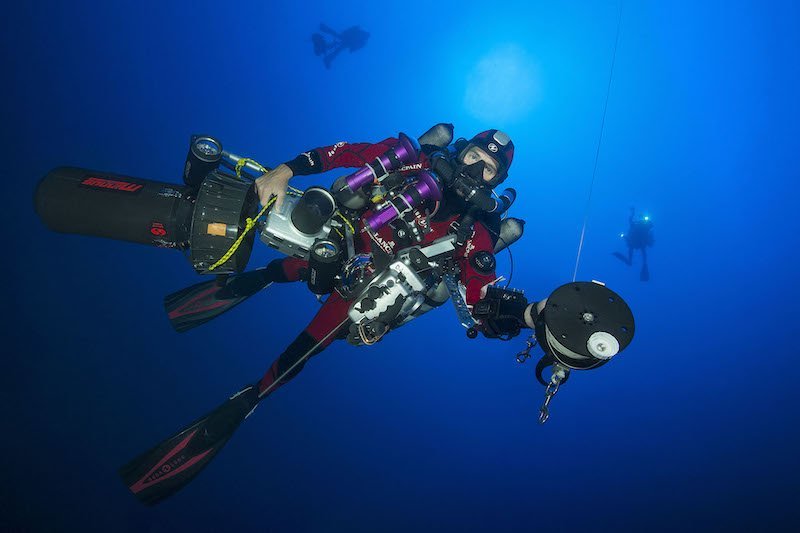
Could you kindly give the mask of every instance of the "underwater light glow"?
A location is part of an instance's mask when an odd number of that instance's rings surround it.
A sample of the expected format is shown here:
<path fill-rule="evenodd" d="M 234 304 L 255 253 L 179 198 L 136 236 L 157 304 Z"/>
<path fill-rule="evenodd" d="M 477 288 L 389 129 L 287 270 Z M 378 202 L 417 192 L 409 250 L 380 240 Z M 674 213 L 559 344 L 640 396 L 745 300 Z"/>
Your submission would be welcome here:
<path fill-rule="evenodd" d="M 468 75 L 465 96 L 465 106 L 472 115 L 481 120 L 494 123 L 499 127 L 510 122 L 523 119 L 541 99 L 541 92 L 538 66 L 531 56 L 519 45 L 508 44 L 493 49 L 480 58 Z"/>

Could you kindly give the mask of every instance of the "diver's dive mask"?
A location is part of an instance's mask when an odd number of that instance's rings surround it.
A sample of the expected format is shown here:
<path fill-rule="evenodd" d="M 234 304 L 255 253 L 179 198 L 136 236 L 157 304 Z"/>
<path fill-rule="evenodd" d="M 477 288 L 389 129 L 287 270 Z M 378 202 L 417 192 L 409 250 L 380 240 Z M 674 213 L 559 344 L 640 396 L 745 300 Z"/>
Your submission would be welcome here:
<path fill-rule="evenodd" d="M 485 171 L 486 165 L 484 161 L 481 160 L 471 164 L 459 163 L 456 167 L 456 172 L 462 179 L 466 179 L 472 182 L 475 186 L 485 187 L 484 173 Z"/>
<path fill-rule="evenodd" d="M 488 187 L 493 189 L 507 178 L 509 169 L 513 160 L 514 150 L 514 145 L 509 136 L 505 133 L 495 129 L 481 132 L 468 141 L 462 138 L 456 141 L 454 145 L 460 161 L 463 161 L 466 154 L 473 147 L 479 148 L 493 159 L 498 164 L 497 173 L 491 180 L 486 181 Z"/>
<path fill-rule="evenodd" d="M 491 196 L 491 192 L 482 178 L 485 165 L 483 161 L 467 165 L 442 154 L 431 156 L 431 169 L 439 176 L 447 188 L 460 198 L 484 211 L 490 212 L 496 208 L 497 204 Z"/>

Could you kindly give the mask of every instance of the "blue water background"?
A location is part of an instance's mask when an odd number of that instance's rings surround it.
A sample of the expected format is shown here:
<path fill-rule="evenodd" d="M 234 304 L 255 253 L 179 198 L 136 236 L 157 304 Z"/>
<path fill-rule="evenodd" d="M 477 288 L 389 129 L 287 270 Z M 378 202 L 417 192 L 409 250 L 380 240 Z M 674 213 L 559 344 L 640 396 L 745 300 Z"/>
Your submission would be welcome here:
<path fill-rule="evenodd" d="M 525 237 L 514 247 L 514 285 L 538 300 L 571 279 L 591 181 L 618 19 L 616 1 L 506 1 L 501 3 L 265 2 L 20 2 L 5 10 L 0 27 L 2 62 L 3 242 L 2 452 L 0 456 L 0 530 L 37 531 L 796 531 L 800 524 L 798 505 L 798 252 L 800 9 L 795 2 L 715 1 L 625 2 L 615 68 L 578 278 L 602 280 L 627 299 L 637 318 L 636 338 L 630 348 L 601 370 L 575 374 L 552 403 L 552 419 L 543 427 L 535 422 L 542 394 L 529 364 L 513 361 L 524 337 L 506 343 L 466 339 L 449 304 L 366 349 L 338 343 L 310 362 L 299 377 L 263 403 L 209 467 L 185 490 L 156 508 L 142 507 L 117 479 L 116 468 L 257 378 L 305 325 L 319 305 L 301 285 L 276 286 L 203 328 L 181 335 L 172 331 L 160 307 L 163 295 L 199 280 L 180 253 L 131 244 L 48 232 L 32 212 L 31 198 L 38 179 L 56 165 L 74 165 L 164 181 L 179 182 L 189 134 L 212 132 L 230 149 L 272 166 L 310 148 L 340 141 L 376 141 L 401 131 L 419 135 L 435 122 L 453 122 L 460 137 L 495 126 L 508 132 L 518 147 L 509 183 L 520 193 L 511 214 L 528 220 Z M 632 205 L 647 211 L 655 222 L 656 244 L 650 255 L 651 282 L 613 258 Z M 328 71 L 313 54 L 309 37 L 321 21 L 340 29 L 359 24 L 372 34 L 365 50 L 342 54 Z M 505 48 L 520 53 L 536 94 L 514 94 L 516 75 L 501 65 L 477 109 L 467 99 L 478 62 Z M 294 180 L 295 186 L 330 183 L 340 172 Z M 278 255 L 260 246 L 250 266 L 262 265 Z M 508 272 L 508 255 L 499 256 L 499 269 Z"/>

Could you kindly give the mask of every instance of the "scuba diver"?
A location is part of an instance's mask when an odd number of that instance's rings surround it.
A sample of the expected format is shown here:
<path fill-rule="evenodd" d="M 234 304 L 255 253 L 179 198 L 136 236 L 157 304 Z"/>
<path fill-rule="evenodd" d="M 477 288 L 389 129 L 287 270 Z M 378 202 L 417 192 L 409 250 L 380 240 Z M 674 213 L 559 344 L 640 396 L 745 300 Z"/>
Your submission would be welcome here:
<path fill-rule="evenodd" d="M 351 53 L 364 47 L 365 46 L 370 34 L 362 29 L 358 26 L 354 26 L 347 29 L 340 33 L 337 32 L 325 24 L 320 24 L 320 31 L 324 32 L 332 36 L 332 40 L 328 41 L 321 33 L 315 33 L 311 36 L 314 47 L 315 55 L 322 56 L 325 67 L 329 69 L 333 61 L 338 54 L 347 48 Z"/>
<path fill-rule="evenodd" d="M 299 374 L 308 360 L 340 338 L 355 346 L 373 345 L 404 324 L 451 300 L 468 337 L 509 340 L 527 329 L 532 331 L 525 350 L 517 354 L 517 362 L 524 362 L 538 343 L 546 353 L 536 366 L 536 378 L 547 388 L 539 422 L 547 420 L 547 406 L 572 369 L 593 369 L 604 364 L 630 344 L 634 331 L 633 317 L 625 301 L 598 281 L 564 284 L 540 302 L 529 302 L 521 291 L 497 286 L 495 254 L 521 238 L 524 221 L 504 215 L 517 197 L 514 190 L 494 191 L 507 177 L 514 155 L 514 144 L 506 133 L 492 129 L 453 142 L 453 125 L 437 124 L 416 140 L 402 133 L 375 143 L 339 143 L 306 151 L 271 170 L 222 149 L 221 143 L 210 136 L 192 136 L 184 170 L 184 186 L 71 167 L 54 168 L 37 186 L 34 205 L 43 222 L 54 231 L 106 237 L 185 251 L 198 274 L 217 274 L 215 279 L 188 287 L 164 298 L 170 325 L 182 333 L 216 318 L 273 283 L 303 282 L 323 303 L 304 330 L 278 356 L 260 379 L 246 385 L 215 409 L 122 467 L 119 472 L 128 489 L 143 503 L 156 504 L 184 487 L 212 460 L 261 401 Z M 255 270 L 245 271 L 257 227 L 262 241 L 285 256 Z M 310 186 L 302 192 L 288 185 L 293 177 L 313 175 L 341 168 L 358 169 L 336 179 L 330 187 Z M 553 368 L 549 383 L 542 378 L 544 368 Z M 241 176 L 250 171 L 252 182 Z"/>
<path fill-rule="evenodd" d="M 379 341 L 393 327 L 414 317 L 392 317 L 402 310 L 392 308 L 404 293 L 392 291 L 423 284 L 424 295 L 414 305 L 420 314 L 447 301 L 448 293 L 435 282 L 415 278 L 407 265 L 392 260 L 396 253 L 414 243 L 424 249 L 447 237 L 460 222 L 461 243 L 442 252 L 426 252 L 442 263 L 452 260 L 463 288 L 466 306 L 476 306 L 496 280 L 494 250 L 499 237 L 499 213 L 509 200 L 494 201 L 490 192 L 507 178 L 515 147 L 506 133 L 492 129 L 475 135 L 468 141 L 460 140 L 451 148 L 423 144 L 417 161 L 404 164 L 384 179 L 403 181 L 412 175 L 433 176 L 425 171 L 434 168 L 448 180 L 465 182 L 442 191 L 430 180 L 395 198 L 383 216 L 394 216 L 391 224 L 382 224 L 382 212 L 361 207 L 368 205 L 357 181 L 366 181 L 368 186 L 384 171 L 371 168 L 361 180 L 337 180 L 331 189 L 346 198 L 343 203 L 352 207 L 344 227 L 353 226 L 354 262 L 344 266 L 346 278 L 364 277 L 387 266 L 395 274 L 367 289 L 367 295 L 354 306 L 347 291 L 333 291 L 300 335 L 279 355 L 259 381 L 245 387 L 216 410 L 126 466 L 121 472 L 131 491 L 148 504 L 159 501 L 190 480 L 213 457 L 258 403 L 297 375 L 309 357 L 319 353 L 340 337 L 355 345 L 368 345 Z M 220 315 L 272 283 L 309 282 L 316 273 L 312 261 L 291 256 L 274 260 L 264 268 L 232 276 L 223 282 L 214 281 L 198 284 L 167 297 L 165 304 L 169 318 L 178 331 L 185 331 Z M 361 167 L 377 160 L 407 139 L 388 138 L 377 143 L 343 143 L 309 150 L 259 177 L 254 183 L 263 206 L 274 197 L 273 213 L 280 213 L 289 201 L 287 190 L 290 179 L 345 167 Z M 525 325 L 523 317 L 527 301 L 515 301 L 499 315 L 478 326 L 486 336 L 516 335 Z M 155 479 L 152 475 L 178 455 L 182 465 Z M 432 261 L 428 255 L 418 254 L 409 260 L 413 265 Z M 313 215 L 325 210 L 324 197 L 314 203 Z M 488 204 L 489 209 L 475 209 L 477 198 Z M 368 253 L 375 257 L 375 265 L 367 263 Z"/>
<path fill-rule="evenodd" d="M 641 250 L 642 260 L 642 265 L 640 273 L 640 281 L 649 281 L 649 272 L 646 248 L 654 245 L 653 224 L 648 215 L 635 216 L 635 208 L 631 207 L 629 218 L 629 227 L 627 232 L 620 235 L 625 239 L 628 250 L 626 256 L 618 252 L 612 254 L 630 267 L 632 264 L 634 250 Z"/>

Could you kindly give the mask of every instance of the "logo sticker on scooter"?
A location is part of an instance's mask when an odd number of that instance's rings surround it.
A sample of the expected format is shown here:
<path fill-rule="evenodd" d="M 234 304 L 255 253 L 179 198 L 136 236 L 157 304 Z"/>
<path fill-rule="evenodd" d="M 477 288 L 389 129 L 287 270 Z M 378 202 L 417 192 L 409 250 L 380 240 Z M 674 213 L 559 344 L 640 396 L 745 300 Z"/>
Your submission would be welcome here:
<path fill-rule="evenodd" d="M 142 184 L 96 177 L 86 177 L 81 183 L 81 185 L 87 187 L 118 191 L 128 193 L 138 193 L 144 186 Z"/>
<path fill-rule="evenodd" d="M 150 232 L 153 236 L 160 237 L 166 236 L 167 232 L 163 224 L 159 222 L 153 222 L 150 229 Z"/>

